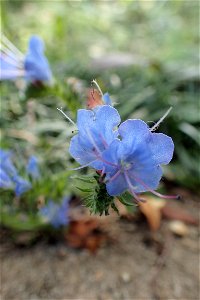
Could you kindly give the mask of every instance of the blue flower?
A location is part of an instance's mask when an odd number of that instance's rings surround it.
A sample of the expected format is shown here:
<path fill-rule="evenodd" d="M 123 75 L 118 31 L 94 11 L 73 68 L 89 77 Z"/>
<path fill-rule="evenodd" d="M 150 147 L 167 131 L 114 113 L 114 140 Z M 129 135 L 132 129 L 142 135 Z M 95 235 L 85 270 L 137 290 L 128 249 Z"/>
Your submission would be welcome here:
<path fill-rule="evenodd" d="M 2 35 L 2 49 L 0 53 L 0 80 L 14 80 L 19 77 L 23 77 L 27 80 L 32 82 L 37 81 L 51 81 L 52 75 L 49 65 L 48 61 L 44 54 L 44 44 L 42 40 L 37 36 L 31 36 L 29 42 L 29 46 L 27 54 L 25 55 L 20 52 L 6 37 Z"/>
<path fill-rule="evenodd" d="M 20 196 L 24 193 L 31 189 L 32 187 L 31 183 L 19 176 L 14 176 L 13 179 L 12 179 L 15 184 L 15 192 L 16 196 Z"/>
<path fill-rule="evenodd" d="M 9 175 L 1 168 L 0 169 L 0 188 L 7 188 L 5 189 L 13 188 L 13 183 Z"/>
<path fill-rule="evenodd" d="M 104 164 L 102 157 L 102 154 L 108 147 L 111 143 L 118 135 L 117 125 L 120 123 L 120 117 L 116 109 L 110 106 L 106 105 L 101 105 L 103 106 L 98 106 L 91 110 L 82 109 L 78 110 L 77 123 L 78 130 L 78 134 L 74 136 L 71 140 L 69 151 L 72 156 L 79 164 L 84 165 L 89 165 L 97 169 L 102 169 Z"/>
<path fill-rule="evenodd" d="M 40 209 L 39 214 L 47 220 L 54 228 L 58 228 L 61 226 L 66 226 L 69 222 L 68 213 L 69 203 L 69 199 L 67 196 L 66 199 L 65 197 L 60 205 L 56 203 L 51 200 L 48 203 L 48 204 Z"/>
<path fill-rule="evenodd" d="M 108 194 L 112 196 L 120 195 L 126 191 L 129 191 L 137 201 L 141 200 L 138 196 L 139 193 L 149 191 L 160 197 L 171 198 L 175 197 L 162 195 L 154 191 L 157 187 L 162 176 L 162 171 L 161 166 L 169 163 L 173 156 L 174 146 L 172 139 L 166 135 L 159 133 L 153 133 L 146 123 L 141 120 L 128 120 L 124 122 L 117 129 L 116 127 L 120 121 L 119 113 L 112 107 L 107 105 L 97 107 L 94 111 L 84 110 L 79 110 L 77 123 L 78 129 L 78 134 L 72 138 L 69 150 L 70 154 L 74 157 L 77 162 L 84 166 L 91 166 L 97 170 L 101 170 L 105 177 L 105 181 Z"/>
<path fill-rule="evenodd" d="M 28 163 L 26 167 L 26 170 L 29 175 L 32 175 L 30 176 L 34 179 L 38 179 L 40 176 L 39 168 L 38 167 L 38 161 L 37 157 L 33 156 L 31 156 L 28 161 Z"/>
<path fill-rule="evenodd" d="M 11 157 L 12 155 L 10 151 L 7 151 L 0 149 L 0 169 L 4 170 L 8 175 L 13 176 L 17 174 L 17 171 L 11 160 Z"/>
<path fill-rule="evenodd" d="M 110 97 L 108 93 L 103 94 L 103 97 L 102 98 L 105 104 L 107 105 L 111 105 L 112 107 L 112 102 Z"/>
<path fill-rule="evenodd" d="M 146 123 L 140 120 L 127 120 L 118 127 L 120 139 L 116 139 L 112 142 L 107 150 L 103 154 L 103 159 L 112 164 L 104 164 L 106 179 L 106 187 L 109 194 L 113 196 L 119 195 L 128 190 L 138 201 L 138 193 L 149 191 L 155 193 L 154 190 L 157 189 L 159 182 L 162 176 L 161 164 L 168 164 L 172 159 L 174 148 L 173 142 L 171 138 L 161 133 L 152 133 Z"/>
<path fill-rule="evenodd" d="M 24 65 L 26 73 L 26 78 L 30 81 L 38 80 L 39 81 L 50 81 L 52 77 L 52 74 L 49 65 L 48 61 L 44 55 L 44 44 L 42 40 L 37 36 L 32 36 L 29 41 L 29 48 L 25 58 Z"/>

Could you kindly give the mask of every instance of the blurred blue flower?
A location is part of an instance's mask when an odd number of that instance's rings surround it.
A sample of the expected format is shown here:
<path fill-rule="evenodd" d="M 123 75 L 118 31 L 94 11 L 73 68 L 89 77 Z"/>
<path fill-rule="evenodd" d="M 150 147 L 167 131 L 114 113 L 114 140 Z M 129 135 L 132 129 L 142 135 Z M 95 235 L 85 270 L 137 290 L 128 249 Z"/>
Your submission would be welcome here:
<path fill-rule="evenodd" d="M 52 75 L 49 65 L 48 61 L 44 54 L 44 44 L 41 38 L 34 35 L 30 37 L 28 50 L 26 55 L 22 54 L 3 34 L 1 38 L 2 40 L 2 48 L 0 54 L 0 80 L 14 80 L 19 77 L 23 77 L 27 80 L 32 82 L 37 81 L 51 81 Z"/>
<path fill-rule="evenodd" d="M 24 193 L 32 188 L 32 187 L 31 183 L 19 176 L 14 176 L 12 179 L 15 184 L 15 192 L 16 196 L 20 196 Z"/>
<path fill-rule="evenodd" d="M 102 153 L 118 135 L 118 131 L 116 126 L 120 123 L 120 118 L 119 114 L 116 109 L 110 106 L 106 105 L 101 105 L 103 106 L 98 106 L 91 110 L 82 109 L 78 110 L 77 120 L 78 134 L 71 139 L 69 151 L 72 156 L 79 164 L 83 165 L 89 165 L 99 170 L 103 168 L 104 163 L 102 157 Z"/>
<path fill-rule="evenodd" d="M 47 203 L 47 205 L 41 208 L 39 212 L 40 215 L 55 228 L 59 228 L 61 226 L 66 226 L 69 222 L 68 214 L 69 202 L 69 198 L 67 197 L 65 197 L 62 202 L 61 204 L 56 203 L 51 200 Z"/>
<path fill-rule="evenodd" d="M 32 175 L 30 176 L 34 179 L 38 179 L 40 176 L 39 168 L 38 167 L 38 161 L 37 157 L 33 156 L 31 156 L 28 161 L 28 163 L 26 167 L 26 170 L 29 175 Z"/>
<path fill-rule="evenodd" d="M 3 170 L 0 166 L 0 188 L 7 188 L 5 189 L 13 188 L 13 183 L 10 177 L 6 172 L 7 171 Z"/>
<path fill-rule="evenodd" d="M 102 98 L 103 98 L 104 103 L 107 105 L 111 105 L 112 107 L 112 102 L 110 97 L 108 93 L 105 93 Z"/>
<path fill-rule="evenodd" d="M 11 151 L 7 151 L 2 149 L 0 149 L 0 161 L 1 159 L 0 168 L 0 188 L 4 188 L 6 189 L 10 188 L 15 191 L 16 196 L 20 196 L 27 191 L 31 189 L 32 186 L 31 183 L 26 180 L 20 176 L 19 177 L 18 172 L 13 163 L 11 160 Z M 35 171 L 32 166 L 32 172 Z"/>
<path fill-rule="evenodd" d="M 12 155 L 10 151 L 8 151 L 0 149 L 0 169 L 4 170 L 8 175 L 13 176 L 17 174 L 17 171 L 11 160 L 11 157 Z"/>
<path fill-rule="evenodd" d="M 27 53 L 25 57 L 24 65 L 26 73 L 26 78 L 30 81 L 38 80 L 39 81 L 50 81 L 52 77 L 52 74 L 49 65 L 48 61 L 44 55 L 44 44 L 41 38 L 37 36 L 33 36 L 32 35 L 29 41 L 29 48 Z"/>

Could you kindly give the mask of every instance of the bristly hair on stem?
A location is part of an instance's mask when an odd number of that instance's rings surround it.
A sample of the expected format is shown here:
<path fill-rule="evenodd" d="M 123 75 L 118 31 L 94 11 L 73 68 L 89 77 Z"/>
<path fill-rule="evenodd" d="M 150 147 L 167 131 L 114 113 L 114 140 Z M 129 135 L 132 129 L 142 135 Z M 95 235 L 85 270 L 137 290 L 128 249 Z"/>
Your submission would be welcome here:
<path fill-rule="evenodd" d="M 57 110 L 61 112 L 69 122 L 75 126 L 77 126 L 73 120 L 63 112 L 62 107 L 61 108 L 57 108 Z"/>
<path fill-rule="evenodd" d="M 161 121 L 162 123 L 164 119 L 165 119 L 172 109 L 172 107 L 170 107 L 167 111 L 160 119 L 154 126 L 150 128 L 150 130 L 151 132 L 156 130 L 161 123 Z"/>

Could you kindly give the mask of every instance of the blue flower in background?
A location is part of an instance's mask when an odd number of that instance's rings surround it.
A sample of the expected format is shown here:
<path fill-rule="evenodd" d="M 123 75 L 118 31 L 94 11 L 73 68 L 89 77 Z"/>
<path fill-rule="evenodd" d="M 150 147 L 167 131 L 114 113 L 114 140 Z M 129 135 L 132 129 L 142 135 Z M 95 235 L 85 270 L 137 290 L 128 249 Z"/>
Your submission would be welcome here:
<path fill-rule="evenodd" d="M 13 188 L 13 182 L 8 174 L 7 174 L 5 170 L 3 170 L 0 166 L 0 188 L 3 188 L 8 189 Z"/>
<path fill-rule="evenodd" d="M 11 189 L 15 191 L 16 196 L 20 196 L 24 193 L 32 188 L 32 186 L 30 182 L 20 176 L 19 176 L 18 172 L 13 163 L 11 159 L 12 155 L 10 151 L 8 151 L 0 149 L 0 161 L 1 159 L 0 168 L 0 188 L 9 189 Z M 37 176 L 39 171 L 38 171 L 36 166 L 37 162 L 36 163 L 37 159 L 36 157 L 31 157 L 28 164 L 28 168 L 31 173 L 32 177 Z"/>
<path fill-rule="evenodd" d="M 33 156 L 31 156 L 28 161 L 28 163 L 26 167 L 26 170 L 29 175 L 32 175 L 30 176 L 34 179 L 38 179 L 40 176 L 39 168 L 38 167 L 38 161 L 37 157 Z"/>
<path fill-rule="evenodd" d="M 29 48 L 27 53 L 25 57 L 24 65 L 26 73 L 26 78 L 30 81 L 38 80 L 39 81 L 50 81 L 52 77 L 52 74 L 49 65 L 48 61 L 44 55 L 44 44 L 42 40 L 42 39 L 37 36 L 32 36 L 29 41 Z"/>
<path fill-rule="evenodd" d="M 120 123 L 120 118 L 119 114 L 116 109 L 110 106 L 106 105 L 101 105 L 103 106 L 98 106 L 91 110 L 82 109 L 78 110 L 77 120 L 78 134 L 74 136 L 71 140 L 69 151 L 72 156 L 76 161 L 82 165 L 89 165 L 97 169 L 102 169 L 104 163 L 102 157 L 102 153 L 107 149 L 110 144 L 118 135 L 118 131 L 116 126 Z"/>
<path fill-rule="evenodd" d="M 102 98 L 103 98 L 104 103 L 107 105 L 111 105 L 112 107 L 112 102 L 110 97 L 108 93 L 105 93 Z"/>
<path fill-rule="evenodd" d="M 9 151 L 4 150 L 0 149 L 0 168 L 10 176 L 13 176 L 17 174 L 17 171 L 11 160 L 12 153 Z"/>
<path fill-rule="evenodd" d="M 19 176 L 15 176 L 13 177 L 13 181 L 15 184 L 15 192 L 16 196 L 20 196 L 24 193 L 32 188 L 32 187 L 31 183 Z"/>
<path fill-rule="evenodd" d="M 49 65 L 48 61 L 44 54 L 44 44 L 41 38 L 34 35 L 30 37 L 28 51 L 26 55 L 22 53 L 3 35 L 1 36 L 2 44 L 2 48 L 0 54 L 0 80 L 14 80 L 19 77 L 24 77 L 26 80 L 34 82 L 35 81 L 51 81 L 52 75 Z"/>
<path fill-rule="evenodd" d="M 69 222 L 68 214 L 69 202 L 69 198 L 67 197 L 65 197 L 62 202 L 61 204 L 56 203 L 51 200 L 48 203 L 48 204 L 40 209 L 39 214 L 48 222 L 55 228 L 59 228 L 61 226 L 66 226 Z"/>

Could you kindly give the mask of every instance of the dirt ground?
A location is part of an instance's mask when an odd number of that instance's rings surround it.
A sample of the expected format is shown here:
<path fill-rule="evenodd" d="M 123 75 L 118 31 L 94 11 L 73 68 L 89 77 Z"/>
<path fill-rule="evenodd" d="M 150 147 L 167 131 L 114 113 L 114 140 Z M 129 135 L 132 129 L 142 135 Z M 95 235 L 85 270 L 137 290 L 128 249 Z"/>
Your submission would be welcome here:
<path fill-rule="evenodd" d="M 156 234 L 153 242 L 150 237 L 149 230 L 145 222 L 139 223 L 119 219 L 109 225 L 111 230 L 116 235 L 117 239 L 105 244 L 93 255 L 86 250 L 75 250 L 66 246 L 65 244 L 49 245 L 45 243 L 40 243 L 30 248 L 17 248 L 4 243 L 1 252 L 1 300 L 34 300 L 38 299 L 65 300 L 75 299 L 80 300 L 152 300 L 173 300 L 177 299 L 186 300 L 198 300 L 200 296 L 199 291 L 199 255 L 198 240 L 199 234 L 197 226 L 188 226 L 189 231 L 187 235 L 181 238 L 174 235 L 168 229 L 169 221 L 162 221 L 161 229 Z M 198 214 L 198 205 L 196 201 L 186 201 L 183 206 L 193 214 Z"/>

